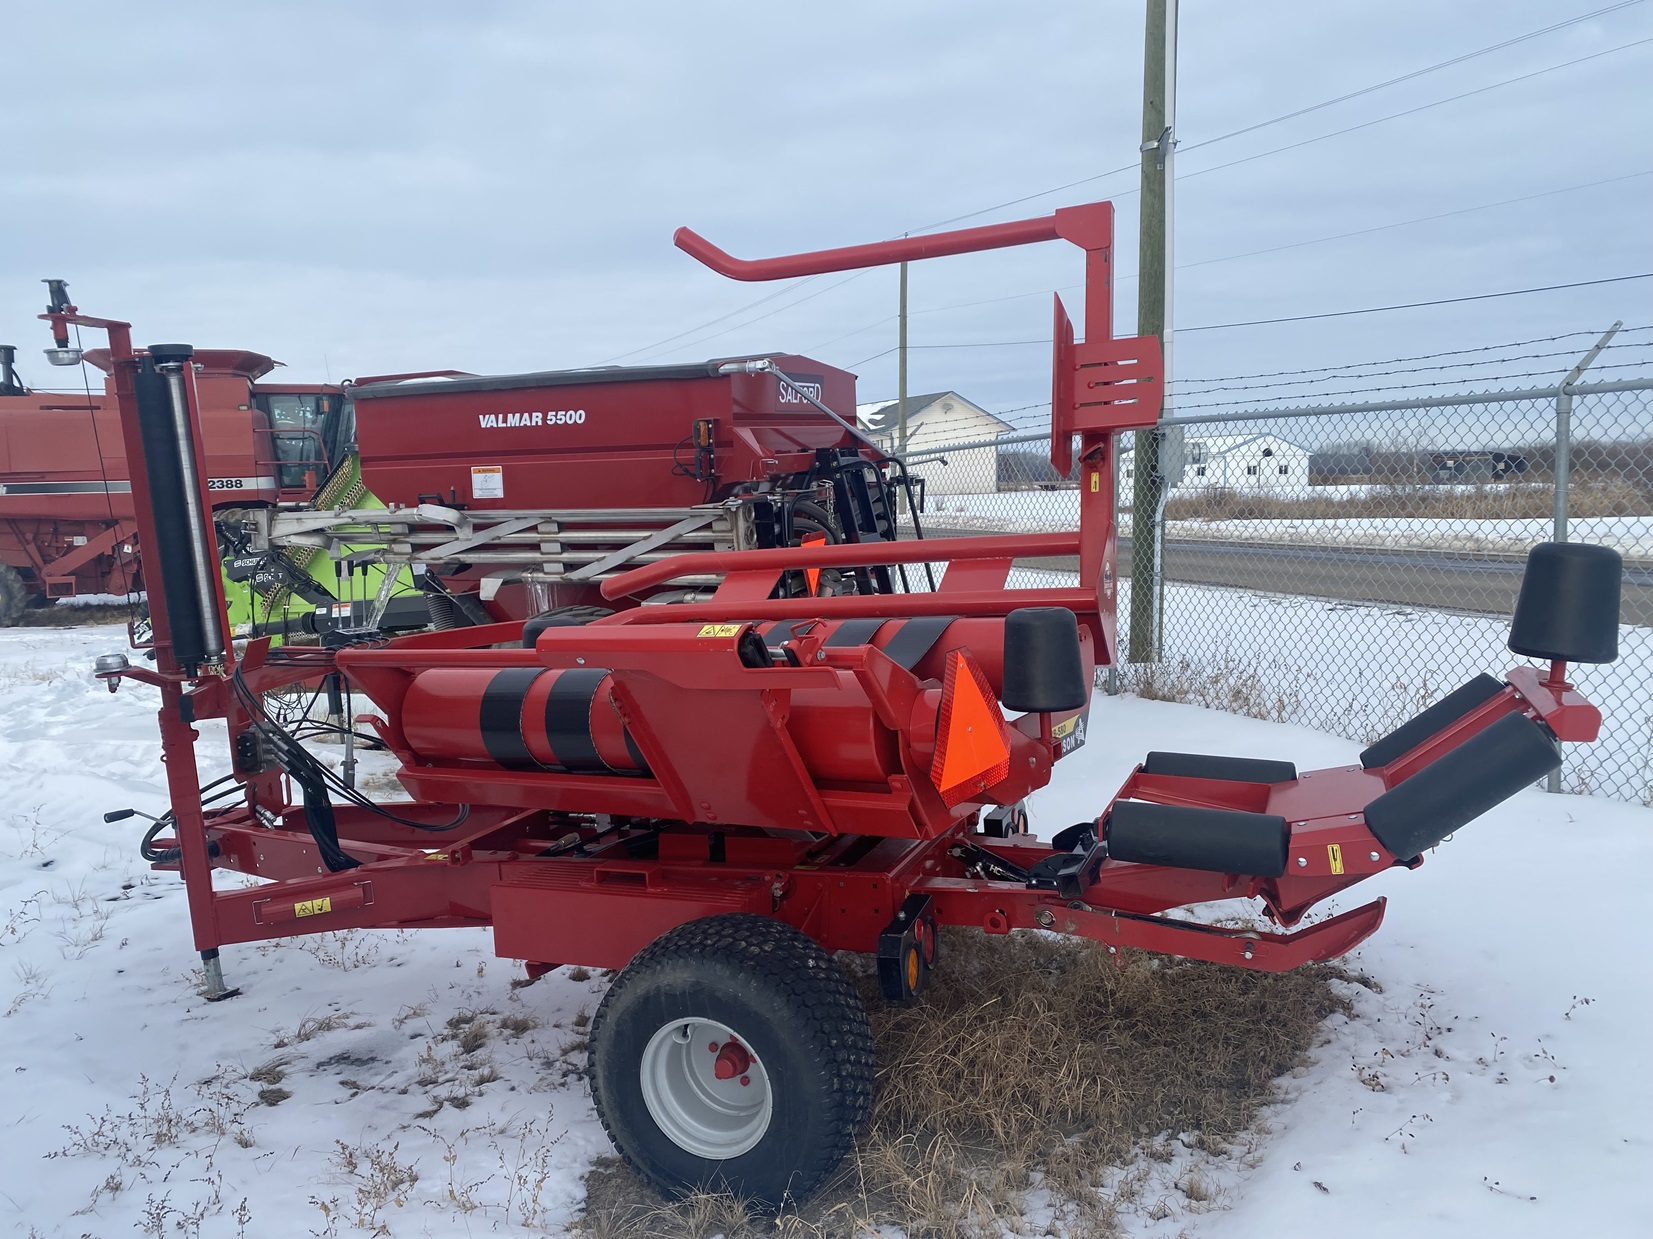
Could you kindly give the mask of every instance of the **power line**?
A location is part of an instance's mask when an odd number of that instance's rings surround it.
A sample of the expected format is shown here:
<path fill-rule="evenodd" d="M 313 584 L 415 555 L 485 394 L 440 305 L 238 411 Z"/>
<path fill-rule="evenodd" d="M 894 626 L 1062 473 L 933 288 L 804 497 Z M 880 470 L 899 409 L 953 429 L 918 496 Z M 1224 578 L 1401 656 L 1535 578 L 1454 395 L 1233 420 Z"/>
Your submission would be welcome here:
<path fill-rule="evenodd" d="M 1606 185 L 1653 174 L 1653 169 L 1645 169 L 1637 172 L 1438 213 L 1307 240 L 1178 265 L 1177 269 L 1181 270 L 1304 247 L 1457 216 Z M 1121 279 L 1134 278 L 1134 275 L 1117 277 Z"/>
<path fill-rule="evenodd" d="M 693 342 L 697 346 L 763 320 L 785 310 L 790 310 L 808 301 L 837 289 L 870 273 L 870 269 L 862 269 L 852 273 L 845 278 L 823 287 L 784 306 L 703 336 Z M 713 324 L 709 323 L 681 334 L 688 336 Z M 651 347 L 633 352 L 642 352 L 647 353 L 655 350 Z M 818 277 L 808 277 L 807 282 Z M 794 289 L 801 285 L 793 285 Z"/>
<path fill-rule="evenodd" d="M 1637 4 L 1643 0 L 1623 0 L 1623 1 L 1484 48 L 1347 93 L 1338 97 L 1305 107 L 1267 121 L 1245 126 L 1222 135 L 1186 146 L 1180 153 L 1184 153 L 1249 133 L 1268 126 L 1290 120 L 1471 60 Z"/>
<path fill-rule="evenodd" d="M 1184 380 L 1189 383 L 1210 383 L 1316 374 L 1323 375 L 1330 371 L 1361 368 L 1378 365 L 1392 365 L 1481 352 L 1500 351 L 1505 349 L 1558 342 L 1563 340 L 1583 337 L 1598 338 L 1601 333 L 1594 329 L 1583 329 L 1550 336 L 1482 346 L 1449 350 L 1428 354 L 1293 370 L 1207 377 Z M 1618 337 L 1653 330 L 1653 326 L 1638 326 L 1621 329 Z"/>
<path fill-rule="evenodd" d="M 1461 100 L 1653 42 L 1653 36 L 1644 38 L 1483 86 L 1463 93 L 1408 109 L 1224 163 L 1201 169 L 1178 177 L 1180 181 L 1223 170 L 1353 132 Z"/>
<path fill-rule="evenodd" d="M 1176 328 L 1179 333 L 1221 330 L 1253 326 L 1324 319 L 1479 301 L 1498 298 L 1610 284 L 1652 278 L 1653 272 L 1629 275 L 1433 300 L 1293 316 Z"/>
<path fill-rule="evenodd" d="M 1625 0 L 1618 3 L 1386 80 L 1355 91 L 1274 117 L 1182 148 L 1184 153 L 1291 120 L 1306 114 L 1459 64 L 1637 4 L 1643 0 Z M 922 227 L 913 231 L 923 232 L 971 219 L 1099 181 L 1140 167 L 1140 158 L 1120 167 Z"/>
<path fill-rule="evenodd" d="M 1315 320 L 1463 303 L 1653 278 L 1653 272 L 1645 273 L 1424 301 L 1309 314 L 1174 328 L 1179 333 L 1221 330 Z M 1049 345 L 1050 341 L 1045 339 L 1026 340 L 961 342 L 957 343 L 909 345 L 910 348 L 947 349 Z M 894 352 L 892 348 L 850 364 L 847 370 Z"/>
<path fill-rule="evenodd" d="M 606 365 L 649 351 L 678 340 L 776 299 L 821 277 L 811 276 L 789 282 L 774 292 L 743 306 L 712 319 L 702 324 L 656 342 L 611 357 L 595 364 Z"/>
<path fill-rule="evenodd" d="M 1561 194 L 1599 187 L 1653 174 L 1653 169 L 1645 169 L 1637 172 L 1476 205 L 1366 228 L 1176 265 L 1178 271 L 1335 241 L 1540 199 Z M 1082 283 L 991 298 L 927 307 L 912 311 L 913 315 L 943 312 L 976 307 L 1082 289 Z M 893 321 L 893 316 L 888 316 L 824 342 L 808 346 L 803 351 L 822 349 Z M 1134 272 L 1114 276 L 1115 284 L 1138 278 Z"/>
<path fill-rule="evenodd" d="M 1189 145 L 1181 150 L 1183 154 L 1320 110 L 1455 65 L 1513 46 L 1610 13 L 1642 3 L 1645 0 L 1621 0 L 1621 2 L 1482 48 L 1316 104 Z M 1307 145 L 1407 116 L 1576 65 L 1653 41 L 1652 36 L 1510 78 L 1450 97 L 1408 109 L 1314 137 L 1179 176 L 1178 181 L 1212 172 L 1223 170 Z M 921 233 L 978 217 L 989 213 L 1106 179 L 1112 176 L 1136 170 L 1139 166 L 1139 160 L 1134 160 L 1129 164 L 1046 190 L 1014 199 L 983 209 L 913 229 L 913 233 Z M 821 277 L 809 276 L 789 284 L 788 286 L 704 323 L 649 345 L 617 355 L 597 364 L 607 364 L 643 353 L 651 352 L 775 300 Z M 716 333 L 705 339 L 712 339 L 777 314 L 849 282 L 845 279 L 791 303 Z M 1115 195 L 1116 199 L 1126 197 L 1138 190 L 1128 190 Z M 1229 259 L 1212 259 L 1196 265 L 1204 265 Z M 1009 300 L 1032 294 L 1019 294 L 1001 300 Z M 1445 216 L 1433 216 L 1411 222 L 1422 222 L 1426 219 L 1440 218 Z M 1385 228 L 1403 226 L 1403 224 L 1381 226 Z M 1506 203 L 1494 203 L 1486 206 L 1506 205 Z M 1302 242 L 1295 245 L 1312 244 L 1316 242 Z M 859 278 L 862 271 L 849 279 Z M 1511 203 L 1527 199 L 1511 199 Z M 1272 249 L 1255 253 L 1275 252 Z M 1291 248 L 1294 246 L 1282 246 L 1277 249 Z M 1324 240 L 1341 239 L 1335 236 Z M 1236 255 L 1231 257 L 1243 257 L 1252 255 Z M 1376 228 L 1362 231 L 1380 231 Z M 1359 235 L 1359 232 L 1341 235 Z M 1463 210 L 1485 209 L 1477 207 Z M 1450 212 L 1446 215 L 1463 212 Z"/>

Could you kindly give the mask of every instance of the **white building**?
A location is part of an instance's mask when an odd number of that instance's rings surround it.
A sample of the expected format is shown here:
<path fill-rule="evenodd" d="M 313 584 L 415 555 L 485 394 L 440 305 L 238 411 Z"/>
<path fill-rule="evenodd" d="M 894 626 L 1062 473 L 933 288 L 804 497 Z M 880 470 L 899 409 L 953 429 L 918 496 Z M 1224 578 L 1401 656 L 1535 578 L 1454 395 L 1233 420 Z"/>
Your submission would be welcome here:
<path fill-rule="evenodd" d="M 1304 489 L 1309 485 L 1309 450 L 1271 434 L 1235 435 L 1209 435 L 1186 427 L 1184 441 L 1185 470 L 1181 484 L 1173 489 L 1172 494 L 1186 494 L 1210 488 L 1271 491 Z M 1134 435 L 1121 435 L 1120 462 L 1121 487 L 1128 487 L 1134 479 Z"/>
<path fill-rule="evenodd" d="M 946 464 L 934 459 L 936 449 L 955 443 L 994 439 L 1014 429 L 1011 425 L 952 391 L 908 396 L 906 456 L 913 461 L 914 475 L 924 478 L 928 495 L 984 494 L 998 491 L 998 448 L 990 446 L 943 454 Z M 898 446 L 898 403 L 879 402 L 857 407 L 859 424 L 884 450 L 894 452 Z"/>

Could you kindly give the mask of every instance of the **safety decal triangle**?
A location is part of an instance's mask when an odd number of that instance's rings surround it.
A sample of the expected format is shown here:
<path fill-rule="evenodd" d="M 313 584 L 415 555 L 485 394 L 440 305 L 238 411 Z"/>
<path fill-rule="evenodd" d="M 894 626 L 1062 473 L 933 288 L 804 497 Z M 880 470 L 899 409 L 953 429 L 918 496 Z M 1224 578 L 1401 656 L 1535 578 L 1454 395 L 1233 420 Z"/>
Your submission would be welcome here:
<path fill-rule="evenodd" d="M 945 804 L 951 807 L 969 799 L 1004 779 L 1009 771 L 1009 745 L 1004 730 L 1003 717 L 986 676 L 965 649 L 957 649 L 949 652 L 937 725 L 937 744 L 930 774 Z"/>

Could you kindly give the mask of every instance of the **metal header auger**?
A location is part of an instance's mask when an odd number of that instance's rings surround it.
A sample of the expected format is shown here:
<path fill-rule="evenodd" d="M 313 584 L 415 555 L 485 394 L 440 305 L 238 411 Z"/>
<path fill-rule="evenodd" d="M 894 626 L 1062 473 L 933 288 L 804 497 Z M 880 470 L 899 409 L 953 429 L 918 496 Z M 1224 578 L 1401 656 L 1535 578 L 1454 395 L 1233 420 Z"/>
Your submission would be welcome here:
<path fill-rule="evenodd" d="M 1080 528 L 1064 534 L 823 544 L 669 555 L 600 580 L 612 614 L 583 611 L 321 648 L 236 646 L 227 632 L 206 494 L 195 370 L 187 345 L 133 349 L 128 325 L 61 310 L 49 316 L 61 339 L 68 324 L 106 329 L 151 594 L 154 669 L 108 655 L 97 668 L 113 692 L 125 678 L 157 686 L 171 810 L 145 838 L 156 867 L 181 871 L 209 998 L 227 998 L 219 954 L 223 946 L 342 928 L 491 926 L 498 955 L 525 960 L 533 976 L 565 963 L 621 969 L 591 1026 L 589 1079 L 598 1112 L 626 1160 L 668 1193 L 718 1183 L 767 1201 L 808 1196 L 848 1150 L 875 1088 L 868 1018 L 831 952 L 874 954 L 886 999 L 912 1000 L 938 965 L 938 927 L 1045 931 L 1246 968 L 1275 971 L 1343 955 L 1379 928 L 1383 899 L 1310 924 L 1308 910 L 1377 872 L 1416 865 L 1451 832 L 1559 766 L 1558 740 L 1593 740 L 1602 718 L 1566 681 L 1567 663 L 1616 657 L 1619 557 L 1599 547 L 1545 544 L 1531 554 L 1510 648 L 1551 665 L 1474 679 L 1342 767 L 1299 773 L 1290 762 L 1152 752 L 1093 816 L 1040 843 L 1024 831 L 1021 801 L 1086 740 L 1094 670 L 1116 658 L 1112 455 L 1117 432 L 1154 425 L 1160 406 L 1158 342 L 1111 337 L 1112 205 L 1096 202 L 1038 219 L 759 262 L 738 262 L 685 230 L 677 244 L 725 275 L 764 280 L 1059 239 L 1085 250 L 1087 339 L 1079 343 L 1057 298 L 1051 460 L 1065 477 L 1077 465 Z M 363 719 L 399 759 L 410 802 L 377 805 L 345 786 L 263 711 L 265 692 L 336 671 L 379 709 Z M 195 722 L 225 718 L 235 774 L 205 801 L 198 785 Z M 1223 899 L 1250 900 L 1276 928 L 1259 932 L 1173 918 L 1170 909 Z M 1076 556 L 1074 586 L 1012 588 L 1014 560 Z M 899 567 L 945 564 L 933 592 L 895 592 Z M 254 887 L 213 890 L 215 866 L 267 879 Z M 684 578 L 714 583 L 653 605 L 631 605 Z M 800 595 L 787 583 L 835 572 L 844 588 Z M 730 364 L 731 374 L 775 374 L 762 358 Z"/>

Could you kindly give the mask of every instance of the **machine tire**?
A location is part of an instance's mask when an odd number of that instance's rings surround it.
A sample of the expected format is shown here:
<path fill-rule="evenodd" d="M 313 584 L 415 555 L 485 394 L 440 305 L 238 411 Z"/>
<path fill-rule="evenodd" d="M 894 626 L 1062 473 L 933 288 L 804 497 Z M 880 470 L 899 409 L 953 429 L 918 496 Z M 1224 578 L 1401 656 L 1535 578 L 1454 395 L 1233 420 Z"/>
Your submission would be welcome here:
<path fill-rule="evenodd" d="M 597 1113 L 616 1148 L 631 1167 L 669 1197 L 704 1187 L 727 1190 L 774 1205 L 805 1199 L 819 1187 L 847 1153 L 870 1108 L 875 1082 L 873 1044 L 866 1012 L 848 978 L 817 943 L 784 922 L 753 914 L 726 914 L 688 922 L 655 939 L 620 973 L 599 1007 L 591 1028 L 588 1071 Z M 751 1146 L 723 1159 L 699 1155 L 668 1134 L 651 1109 L 650 1095 L 660 1096 L 659 1075 L 645 1078 L 661 1054 L 655 1048 L 677 1023 L 689 1035 L 697 1024 L 717 1024 L 750 1049 L 752 1083 L 764 1086 L 769 1108 Z M 736 1105 L 751 1100 L 732 1079 L 721 1086 Z M 715 1042 L 691 1035 L 674 1038 L 696 1053 Z"/>
<path fill-rule="evenodd" d="M 30 604 L 30 593 L 20 574 L 8 564 L 0 563 L 0 628 L 14 625 Z"/>

